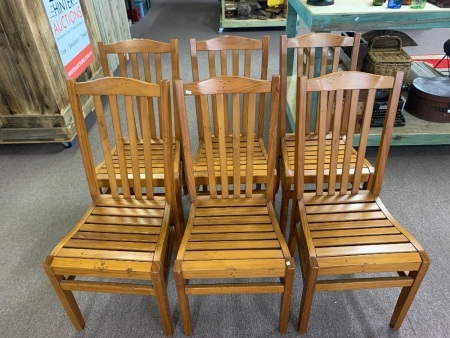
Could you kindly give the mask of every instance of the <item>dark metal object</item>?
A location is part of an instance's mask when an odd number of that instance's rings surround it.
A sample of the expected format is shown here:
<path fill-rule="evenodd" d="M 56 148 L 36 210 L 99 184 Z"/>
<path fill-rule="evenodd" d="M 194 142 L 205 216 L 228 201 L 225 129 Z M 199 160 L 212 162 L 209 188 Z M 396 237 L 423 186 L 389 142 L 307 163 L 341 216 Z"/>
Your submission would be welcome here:
<path fill-rule="evenodd" d="M 441 62 L 445 59 L 447 59 L 447 63 L 448 77 L 450 77 L 450 39 L 446 41 L 443 46 L 444 52 L 445 53 L 441 60 L 434 66 L 435 70 Z"/>

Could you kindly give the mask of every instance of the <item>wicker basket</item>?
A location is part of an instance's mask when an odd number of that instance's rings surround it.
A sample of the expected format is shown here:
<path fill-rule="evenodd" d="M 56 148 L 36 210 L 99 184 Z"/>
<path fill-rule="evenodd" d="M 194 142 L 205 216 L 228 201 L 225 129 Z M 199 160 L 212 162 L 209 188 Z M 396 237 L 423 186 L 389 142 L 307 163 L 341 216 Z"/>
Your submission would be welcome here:
<path fill-rule="evenodd" d="M 405 77 L 406 77 L 411 67 L 412 59 L 402 48 L 402 39 L 396 36 L 380 36 L 374 38 L 369 45 L 369 47 L 364 62 L 363 71 L 380 75 L 392 75 L 397 71 L 403 71 Z M 392 47 L 376 47 L 382 45 L 381 41 L 385 45 L 394 46 Z"/>

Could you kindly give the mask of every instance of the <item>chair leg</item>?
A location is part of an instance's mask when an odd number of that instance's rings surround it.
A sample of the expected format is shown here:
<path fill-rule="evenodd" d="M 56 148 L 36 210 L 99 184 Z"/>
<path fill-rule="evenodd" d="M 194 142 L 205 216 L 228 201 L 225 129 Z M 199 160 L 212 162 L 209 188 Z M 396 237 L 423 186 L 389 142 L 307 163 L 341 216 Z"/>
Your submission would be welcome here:
<path fill-rule="evenodd" d="M 182 200 L 182 193 L 180 184 L 180 180 L 176 180 L 175 183 L 175 187 L 176 191 L 175 196 L 176 194 L 176 204 L 179 224 L 178 224 L 180 235 L 182 236 L 184 232 L 184 216 Z M 181 237 L 179 237 L 180 242 L 181 241 Z"/>
<path fill-rule="evenodd" d="M 184 172 L 185 168 L 183 161 L 182 160 L 180 174 L 181 178 L 182 186 L 184 194 L 186 195 L 188 194 L 188 190 L 187 185 L 186 176 Z"/>
<path fill-rule="evenodd" d="M 285 235 L 286 237 L 286 229 L 288 213 L 290 197 L 290 184 L 287 184 L 285 180 L 283 180 L 282 183 L 282 196 L 281 200 L 280 219 L 280 228 L 284 236 Z"/>
<path fill-rule="evenodd" d="M 414 277 L 414 282 L 411 286 L 402 288 L 402 290 L 400 294 L 392 316 L 390 322 L 390 326 L 395 329 L 399 329 L 400 328 L 407 313 L 413 301 L 416 294 L 425 275 L 430 263 L 425 261 L 421 266 L 421 268 L 417 271 L 412 271 L 408 274 Z"/>
<path fill-rule="evenodd" d="M 44 269 L 59 298 L 71 321 L 74 326 L 77 330 L 81 330 L 85 327 L 85 323 L 77 303 L 71 291 L 67 291 L 62 289 L 60 283 L 61 280 L 65 279 L 64 276 L 59 275 L 55 275 L 51 267 L 51 263 L 54 257 L 48 256 L 44 262 Z"/>
<path fill-rule="evenodd" d="M 307 270 L 306 272 L 307 276 L 304 280 L 304 284 L 302 293 L 302 297 L 299 314 L 298 329 L 299 333 L 305 333 L 307 329 L 313 299 L 318 272 L 317 268 L 312 267 L 308 264 Z"/>
<path fill-rule="evenodd" d="M 294 272 L 294 263 L 293 259 L 289 259 L 291 260 L 286 261 L 286 274 L 284 280 L 284 291 L 282 295 L 281 302 L 279 329 L 280 333 L 286 333 L 287 331 L 289 318 L 290 308 L 292 295 Z"/>
<path fill-rule="evenodd" d="M 296 206 L 292 205 L 292 208 L 295 208 L 291 214 L 290 231 L 289 229 L 288 246 L 289 250 L 292 257 L 294 256 L 297 245 L 297 237 L 298 235 L 296 227 L 296 221 L 298 218 L 298 211 Z"/>
<path fill-rule="evenodd" d="M 152 266 L 152 280 L 159 311 L 161 319 L 163 326 L 164 336 L 171 336 L 173 333 L 173 322 L 171 314 L 169 300 L 168 302 L 167 288 L 163 273 L 161 271 L 161 262 L 154 262 Z"/>
<path fill-rule="evenodd" d="M 175 261 L 174 268 L 174 275 L 177 289 L 178 297 L 181 313 L 182 318 L 184 326 L 184 331 L 186 336 L 192 336 L 192 328 L 190 312 L 189 303 L 188 298 L 185 291 L 185 281 L 184 281 L 181 269 L 181 261 Z"/>

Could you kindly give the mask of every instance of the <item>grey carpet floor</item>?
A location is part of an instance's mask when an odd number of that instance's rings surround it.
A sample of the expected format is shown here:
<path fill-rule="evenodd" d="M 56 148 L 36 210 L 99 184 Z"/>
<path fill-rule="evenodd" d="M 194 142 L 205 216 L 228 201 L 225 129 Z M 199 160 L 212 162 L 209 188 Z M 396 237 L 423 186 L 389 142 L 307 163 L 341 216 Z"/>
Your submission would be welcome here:
<path fill-rule="evenodd" d="M 77 332 L 71 324 L 42 269 L 43 260 L 61 238 L 69 231 L 82 215 L 90 202 L 77 139 L 69 150 L 58 144 L 0 145 L 0 256 L 2 260 L 0 272 L 0 337 L 158 337 L 163 335 L 154 297 L 86 293 L 76 295 L 86 322 L 85 330 Z M 391 147 L 385 180 L 381 196 L 385 204 L 392 213 L 418 240 L 431 255 L 432 264 L 401 329 L 397 331 L 390 329 L 388 324 L 399 290 L 393 289 L 320 293 L 315 297 L 307 337 L 448 337 L 450 329 L 450 292 L 448 278 L 450 255 L 450 146 Z M 281 337 L 277 330 L 279 307 L 279 295 L 240 295 L 235 296 L 190 297 L 195 337 Z M 145 18 L 131 27 L 132 36 L 150 38 L 165 41 L 175 37 L 180 40 L 181 75 L 187 82 L 191 79 L 188 51 L 188 38 L 204 39 L 216 36 L 219 17 L 219 3 L 215 0 L 152 0 L 152 8 Z M 411 31 L 411 36 L 419 43 L 419 47 L 408 47 L 417 53 L 441 53 L 442 44 L 448 37 L 449 30 Z M 277 74 L 279 36 L 284 31 L 277 29 L 260 30 L 236 30 L 228 33 L 259 38 L 266 33 L 271 36 L 270 74 Z M 298 337 L 296 329 L 302 284 L 297 269 L 288 333 L 283 337 Z M 168 289 L 174 322 L 174 337 L 183 337 L 183 331 L 172 272 L 170 272 Z M 92 113 L 86 119 L 91 127 L 95 122 Z M 184 211 L 188 212 L 188 199 L 184 196 Z M 374 161 L 375 149 L 370 149 L 370 158 Z"/>

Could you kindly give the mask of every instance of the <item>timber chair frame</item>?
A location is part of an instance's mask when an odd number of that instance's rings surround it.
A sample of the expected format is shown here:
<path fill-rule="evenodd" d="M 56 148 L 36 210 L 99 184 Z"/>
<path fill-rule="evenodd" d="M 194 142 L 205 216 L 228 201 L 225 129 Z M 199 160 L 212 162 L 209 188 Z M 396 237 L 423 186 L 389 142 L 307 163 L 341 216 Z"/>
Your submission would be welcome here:
<path fill-rule="evenodd" d="M 294 263 L 284 238 L 279 228 L 273 206 L 276 156 L 276 129 L 279 93 L 279 76 L 270 81 L 238 77 L 220 77 L 183 85 L 181 81 L 175 81 L 176 100 L 179 106 L 180 122 L 191 206 L 189 219 L 174 266 L 174 272 L 185 335 L 192 335 L 192 328 L 188 296 L 193 295 L 266 293 L 282 293 L 279 326 L 279 330 L 284 333 L 287 329 L 291 296 L 293 283 Z M 213 140 L 208 112 L 202 110 L 203 114 L 208 181 L 210 187 L 208 195 L 198 195 L 194 175 L 185 100 L 189 96 L 199 96 L 203 104 L 207 96 L 216 96 L 219 132 L 217 139 L 219 153 L 213 153 Z M 271 109 L 269 129 L 267 173 L 267 189 L 260 193 L 254 191 L 252 170 L 254 145 L 252 132 L 257 113 L 255 96 L 259 93 L 271 94 Z M 232 127 L 233 161 L 229 162 L 229 156 L 226 152 L 227 136 L 225 132 L 224 95 L 231 95 L 233 104 Z M 241 142 L 242 122 L 239 109 L 241 93 L 249 93 L 248 105 L 253 108 L 248 111 L 247 136 L 247 142 Z M 242 164 L 240 152 L 245 153 L 246 161 Z M 243 182 L 241 171 L 248 172 Z M 254 277 L 265 282 L 253 282 Z M 196 279 L 200 284 L 189 283 Z M 232 181 L 228 180 L 232 174 Z M 215 281 L 215 285 L 208 282 Z"/>
<path fill-rule="evenodd" d="M 292 255 L 298 245 L 303 281 L 303 288 L 298 327 L 299 332 L 306 332 L 310 312 L 315 291 L 328 291 L 371 288 L 402 287 L 401 291 L 390 322 L 392 328 L 399 329 L 430 264 L 429 256 L 420 245 L 393 217 L 382 203 L 379 196 L 384 175 L 397 107 L 404 73 L 398 72 L 394 77 L 358 72 L 340 72 L 313 79 L 301 78 L 299 91 L 300 113 L 295 127 L 302 128 L 306 119 L 306 97 L 309 92 L 317 92 L 321 106 L 318 118 L 318 138 L 316 179 L 314 192 L 305 192 L 304 168 L 306 164 L 305 156 L 307 135 L 297 132 L 295 142 L 295 194 L 289 243 Z M 352 122 L 349 122 L 345 152 L 341 155 L 338 144 L 342 122 L 339 118 L 334 119 L 331 135 L 326 132 L 326 103 L 331 94 L 336 102 L 334 113 L 338 116 L 343 113 L 342 102 L 346 90 L 352 91 L 349 115 L 355 116 L 361 91 L 367 91 L 359 143 L 357 164 L 353 170 L 350 165 L 353 137 Z M 376 165 L 367 190 L 360 189 L 364 158 L 366 149 L 375 94 L 378 89 L 390 90 L 389 102 L 377 154 Z M 338 165 L 338 156 L 345 156 L 343 166 Z M 347 183 L 352 179 L 353 183 L 350 190 Z"/>
<path fill-rule="evenodd" d="M 198 41 L 195 39 L 190 39 L 190 44 L 192 75 L 194 82 L 219 76 L 241 76 L 263 80 L 267 80 L 269 48 L 269 36 L 265 36 L 261 39 L 252 39 L 244 37 L 225 35 L 202 41 Z M 204 145 L 204 137 L 202 125 L 201 104 L 198 96 L 196 99 L 196 106 L 197 126 L 199 141 L 199 146 L 194 163 L 194 173 L 201 171 L 205 164 L 206 156 Z M 257 119 L 257 123 L 256 134 L 258 138 L 262 138 L 264 133 L 265 93 L 262 93 L 259 97 L 259 109 Z M 263 146 L 255 148 L 255 156 L 261 158 L 260 169 L 265 172 L 267 167 L 266 160 L 266 151 Z M 196 186 L 203 186 L 204 190 L 207 190 L 208 184 L 202 176 L 196 176 Z M 224 105 L 225 111 L 230 113 L 231 109 L 229 97 L 225 94 Z M 256 180 L 256 189 L 261 189 L 261 185 L 266 179 L 265 174 Z M 212 102 L 214 115 L 216 110 L 216 103 L 214 98 Z M 214 126 L 213 135 L 217 133 L 217 125 Z M 244 98 L 244 111 L 247 106 L 246 98 Z M 253 68 L 258 68 L 259 74 L 255 74 Z M 260 58 L 256 59 L 256 53 L 260 53 Z M 201 63 L 206 65 L 200 68 Z"/>
<path fill-rule="evenodd" d="M 160 85 L 127 78 L 101 78 L 100 79 L 77 84 L 73 79 L 66 80 L 77 131 L 84 166 L 92 203 L 77 225 L 61 240 L 45 260 L 44 269 L 75 328 L 81 331 L 85 323 L 72 291 L 87 291 L 151 295 L 156 297 L 164 334 L 170 336 L 173 330 L 172 318 L 167 293 L 167 281 L 174 238 L 183 235 L 179 227 L 173 232 L 170 227 L 172 217 L 176 217 L 174 206 L 175 197 L 172 129 L 170 111 L 170 82 L 164 79 Z M 161 97 L 161 120 L 164 163 L 164 196 L 156 196 L 156 180 L 141 179 L 140 166 L 144 165 L 146 177 L 153 177 L 152 155 L 152 139 L 149 129 L 143 128 L 143 162 L 134 127 L 136 100 L 140 102 L 140 112 L 143 123 L 148 123 L 150 113 L 147 105 L 149 97 Z M 93 97 L 103 155 L 107 166 L 110 188 L 110 194 L 102 192 L 98 184 L 91 147 L 82 109 L 81 97 Z M 112 161 L 110 138 L 114 138 L 120 162 L 118 174 Z M 108 122 L 105 112 L 107 104 L 111 113 L 112 124 Z M 124 143 L 128 141 L 131 150 L 129 154 L 124 150 Z M 129 139 L 124 139 L 126 125 L 130 133 Z M 120 104 L 125 105 L 125 111 L 119 112 Z M 129 167 L 134 177 L 129 179 Z M 117 174 L 123 182 L 117 184 Z M 94 280 L 88 277 L 99 278 Z"/>
<path fill-rule="evenodd" d="M 294 178 L 294 165 L 293 158 L 295 133 L 286 133 L 287 111 L 287 54 L 289 50 L 296 53 L 296 72 L 298 76 L 304 75 L 311 78 L 338 71 L 341 63 L 342 48 L 351 48 L 352 52 L 348 71 L 356 71 L 361 34 L 356 32 L 353 37 L 344 36 L 328 33 L 309 33 L 288 39 L 286 35 L 280 36 L 280 70 L 281 80 L 279 126 L 280 148 L 279 176 L 281 180 L 282 192 L 280 218 L 280 228 L 285 232 L 288 215 L 289 203 L 292 198 Z M 317 132 L 317 123 L 313 123 L 313 116 L 317 116 L 318 105 L 311 92 L 307 97 L 307 114 L 305 124 L 302 128 L 308 135 L 312 131 Z M 317 141 L 312 134 L 305 145 L 309 149 L 305 153 L 308 168 L 313 167 L 317 161 L 313 152 L 317 146 Z M 372 166 L 369 161 L 365 160 L 362 182 L 368 182 Z M 311 171 L 305 171 L 305 183 L 311 183 L 315 181 L 315 174 Z M 329 131 L 333 118 L 331 108 L 328 112 L 327 127 Z M 349 120 L 346 113 L 348 106 L 346 106 L 342 117 L 344 122 Z M 345 140 L 340 138 L 341 147 L 345 147 Z M 356 159 L 357 153 L 354 149 L 352 159 Z M 300 106 L 297 100 L 296 107 Z M 298 116 L 297 110 L 294 116 Z M 348 99 L 345 104 L 349 103 Z"/>
<path fill-rule="evenodd" d="M 101 40 L 98 44 L 103 73 L 105 77 L 109 77 L 113 76 L 108 61 L 108 57 L 114 57 L 118 60 L 120 75 L 121 77 L 132 78 L 152 83 L 160 84 L 163 79 L 171 79 L 172 83 L 176 79 L 180 79 L 178 39 L 172 39 L 168 42 L 164 42 L 147 39 L 131 39 L 109 44 L 104 44 Z M 175 176 L 178 219 L 184 225 L 184 216 L 182 208 L 182 199 L 181 186 L 182 184 L 187 192 L 182 173 L 182 169 L 180 143 L 180 136 L 176 111 L 175 113 L 176 106 L 172 105 L 174 109 L 173 123 L 175 135 L 174 144 Z M 148 105 L 151 113 L 149 126 L 153 140 L 152 147 L 158 148 L 161 153 L 162 146 L 162 142 L 157 130 L 161 130 L 161 104 L 158 98 L 148 100 Z M 106 164 L 103 162 L 98 165 L 96 169 L 100 187 L 103 188 L 109 188 L 109 180 L 106 173 Z M 156 157 L 153 162 L 155 167 L 155 172 L 163 173 L 163 159 L 160 157 Z M 118 162 L 116 149 L 113 149 L 113 159 L 117 166 Z M 162 187 L 164 183 L 162 179 L 157 181 L 158 186 Z M 139 115 L 139 126 L 143 126 Z M 126 142 L 125 147 L 129 148 L 128 142 Z M 137 134 L 143 134 L 138 129 Z"/>

